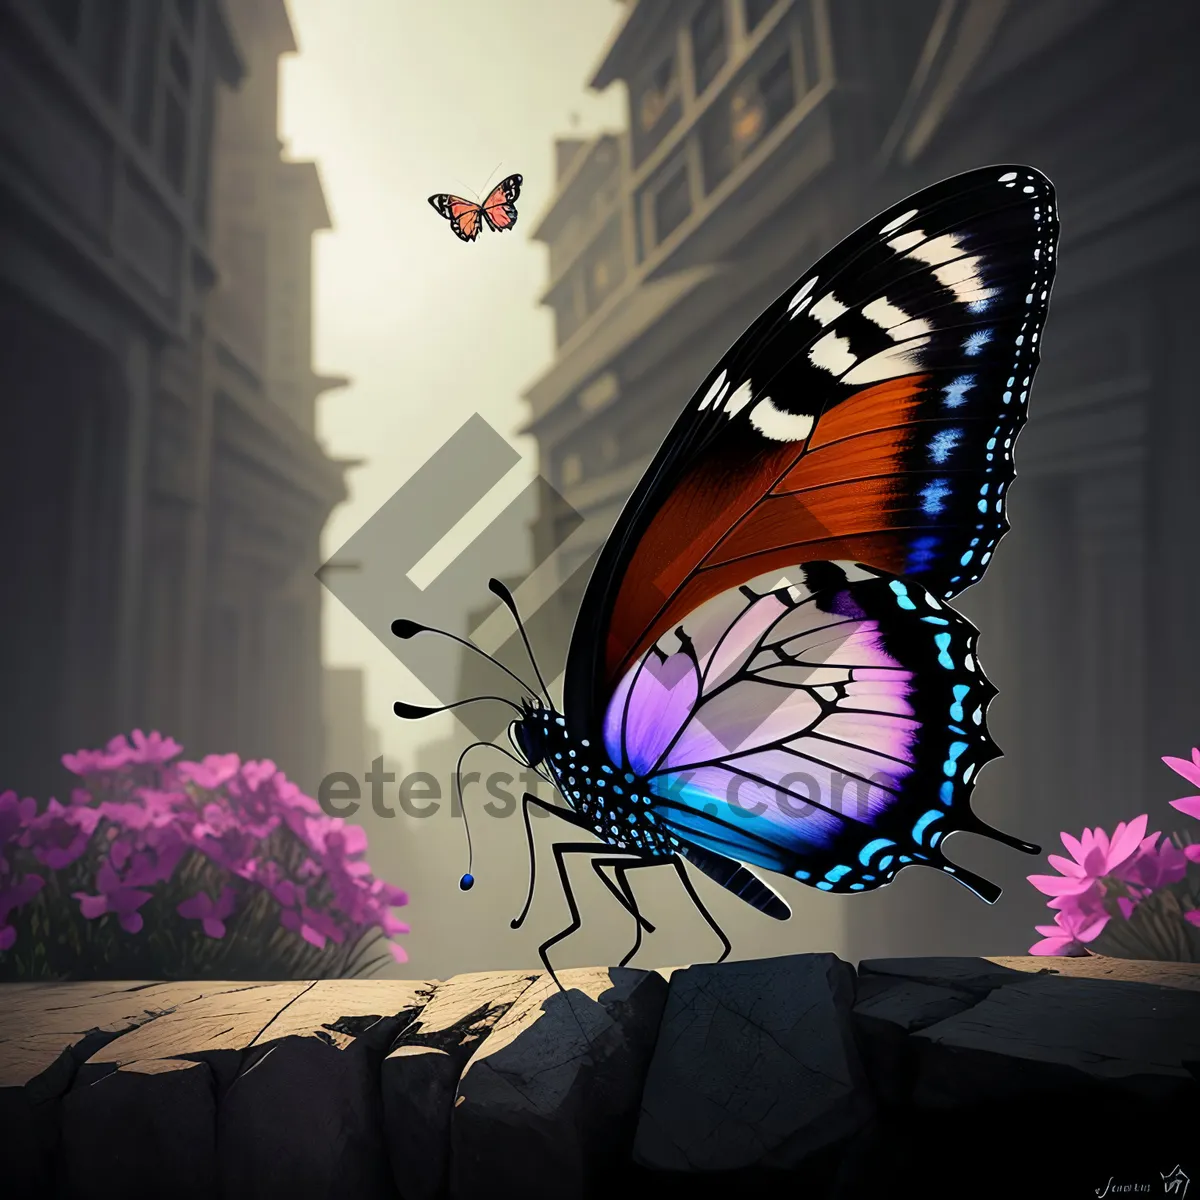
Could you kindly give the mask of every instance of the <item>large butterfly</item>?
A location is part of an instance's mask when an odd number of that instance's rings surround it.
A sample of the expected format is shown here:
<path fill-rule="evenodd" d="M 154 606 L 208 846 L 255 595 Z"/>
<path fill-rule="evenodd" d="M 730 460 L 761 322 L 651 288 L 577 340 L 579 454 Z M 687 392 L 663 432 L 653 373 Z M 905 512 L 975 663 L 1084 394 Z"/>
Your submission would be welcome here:
<path fill-rule="evenodd" d="M 523 180 L 521 174 L 514 174 L 501 181 L 481 204 L 448 194 L 439 194 L 428 197 L 428 201 L 439 214 L 449 220 L 453 231 L 462 241 L 472 242 L 478 237 L 483 221 L 494 233 L 515 227 L 518 215 L 515 203 L 519 196 Z"/>
<path fill-rule="evenodd" d="M 996 166 L 969 172 L 921 191 L 864 225 L 806 273 L 752 324 L 698 388 L 622 513 L 594 568 L 569 645 L 561 713 L 530 689 L 509 732 L 522 761 L 546 773 L 569 807 L 552 806 L 527 793 L 522 807 L 532 860 L 527 915 L 535 886 L 529 807 L 544 807 L 593 837 L 552 848 L 573 922 L 541 946 L 540 956 L 581 925 L 564 860 L 582 853 L 637 923 L 636 953 L 646 928 L 626 876 L 634 869 L 670 863 L 729 954 L 731 946 L 690 885 L 685 861 L 769 916 L 786 920 L 791 909 L 751 868 L 777 873 L 834 894 L 878 889 L 911 864 L 941 870 L 993 904 L 1001 889 L 945 858 L 943 843 L 954 832 L 973 831 L 1033 855 L 1040 848 L 988 827 L 969 807 L 978 771 L 1000 753 L 987 731 L 986 710 L 995 692 L 976 659 L 976 629 L 947 603 L 980 579 L 1008 527 L 1004 499 L 1014 475 L 1013 445 L 1024 423 L 1054 271 L 1059 222 L 1051 182 L 1028 166 Z M 398 620 L 392 630 L 406 638 L 428 627 Z M 511 594 L 494 579 L 489 586 L 517 616 Z M 397 704 L 404 718 L 438 711 Z"/>

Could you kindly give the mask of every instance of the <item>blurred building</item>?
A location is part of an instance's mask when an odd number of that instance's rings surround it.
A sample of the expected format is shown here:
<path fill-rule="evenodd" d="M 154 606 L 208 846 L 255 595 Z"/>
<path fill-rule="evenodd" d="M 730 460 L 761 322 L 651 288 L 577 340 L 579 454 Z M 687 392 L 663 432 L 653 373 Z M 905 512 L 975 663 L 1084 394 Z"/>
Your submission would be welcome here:
<path fill-rule="evenodd" d="M 1044 0 L 1036 5 L 983 0 L 694 0 L 672 5 L 630 0 L 590 82 L 598 90 L 621 80 L 630 95 L 627 131 L 558 143 L 558 193 L 534 233 L 549 246 L 548 303 L 556 315 L 556 359 L 526 393 L 544 473 L 601 540 L 694 388 L 751 320 L 819 256 L 871 215 L 938 179 L 991 162 L 1025 161 L 1045 171 L 1060 189 L 1061 260 L 1029 425 L 1018 446 L 1010 532 L 986 579 L 961 604 L 982 631 L 981 658 L 1000 691 L 990 724 L 1007 756 L 983 775 L 975 804 L 985 819 L 1051 848 L 1060 830 L 1111 824 L 1149 810 L 1170 828 L 1173 781 L 1158 758 L 1188 752 L 1200 730 L 1200 627 L 1194 616 L 1200 573 L 1194 533 L 1200 514 L 1200 412 L 1187 362 L 1197 311 L 1200 163 L 1193 146 L 1200 8 L 1184 5 L 1124 5 L 1112 0 Z M 1022 952 L 1043 901 L 1024 880 L 1036 861 L 966 838 L 953 852 L 1010 892 L 990 911 L 930 872 L 844 903 L 850 953 Z M 560 591 L 564 637 L 579 601 L 579 588 Z"/>
<path fill-rule="evenodd" d="M 6 387 L 0 414 L 0 519 L 7 558 L 0 642 L 10 715 L 0 736 L 0 783 L 44 795 L 60 753 L 138 726 L 171 732 L 193 753 L 228 751 L 273 758 L 300 782 L 314 786 L 323 761 L 317 540 L 330 511 L 345 495 L 342 465 L 329 459 L 313 435 L 315 397 L 346 380 L 321 378 L 311 369 L 311 244 L 313 232 L 330 226 L 315 166 L 283 159 L 276 126 L 278 59 L 296 48 L 283 0 L 12 0 L 0 9 L 0 364 Z"/>
<path fill-rule="evenodd" d="M 380 733 L 367 722 L 365 696 L 365 672 L 359 668 L 327 667 L 324 672 L 324 759 L 323 775 L 341 772 L 352 774 L 361 782 L 376 758 L 381 755 Z"/>

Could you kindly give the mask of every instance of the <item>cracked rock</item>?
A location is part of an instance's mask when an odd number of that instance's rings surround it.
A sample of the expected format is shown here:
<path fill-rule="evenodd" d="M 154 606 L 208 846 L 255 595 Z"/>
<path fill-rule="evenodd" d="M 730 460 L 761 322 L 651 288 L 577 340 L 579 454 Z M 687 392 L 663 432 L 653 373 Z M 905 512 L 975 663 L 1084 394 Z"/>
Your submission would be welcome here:
<path fill-rule="evenodd" d="M 470 1060 L 459 1081 L 451 1122 L 450 1196 L 457 1200 L 472 1200 L 487 1195 L 567 1200 L 604 1193 L 629 1160 L 639 1098 L 661 1018 L 668 985 L 660 974 L 631 969 L 595 968 L 559 972 L 566 995 L 545 975 L 522 993 Z"/>
<path fill-rule="evenodd" d="M 431 989 L 427 982 L 390 980 L 321 980 L 308 986 L 248 1040 L 239 1072 L 219 1104 L 218 1135 L 221 1194 L 226 1200 L 284 1195 L 296 1200 L 352 1195 L 357 1200 L 390 1200 L 395 1196 L 381 1114 L 380 1066 L 391 1040 L 419 1014 Z"/>
<path fill-rule="evenodd" d="M 1109 978 L 1088 979 L 1043 974 L 997 988 L 975 1006 L 915 1033 L 919 1059 L 914 1098 L 918 1105 L 941 1108 L 975 1102 L 1004 1100 L 1032 1092 L 1099 1084 L 1147 1100 L 1196 1097 L 1196 1086 L 1184 1063 L 1200 1057 L 1200 992 L 1184 988 L 1155 986 Z"/>
<path fill-rule="evenodd" d="M 865 975 L 860 977 L 853 1017 L 862 1059 L 876 1097 L 884 1105 L 894 1106 L 903 1104 L 910 1098 L 915 1076 L 916 1056 L 911 1034 L 968 1009 L 977 1002 L 977 996 L 960 989 L 884 975 Z"/>
<path fill-rule="evenodd" d="M 59 1141 L 61 1098 L 71 1087 L 83 1063 L 121 1036 L 201 997 L 246 987 L 235 983 L 160 983 L 116 981 L 5 985 L 0 1010 L 0 1123 L 6 1143 L 0 1165 L 8 1197 L 42 1197 L 50 1194 Z"/>
<path fill-rule="evenodd" d="M 382 1065 L 381 1082 L 384 1127 L 394 1180 L 405 1200 L 434 1200 L 444 1194 L 448 1176 L 451 1116 L 461 1071 L 491 1030 L 541 974 L 527 972 L 485 972 L 458 976 L 437 985 L 430 1000 L 415 1020 L 401 1032 Z"/>
<path fill-rule="evenodd" d="M 205 1200 L 217 1194 L 216 1147 L 216 1097 L 213 1074 L 207 1063 L 174 1059 L 131 1062 L 87 1085 L 76 1085 L 62 1102 L 62 1137 L 59 1155 L 60 1194 L 70 1200 L 154 1200 L 167 1195 L 176 1200 Z"/>
<path fill-rule="evenodd" d="M 818 1151 L 857 1133 L 871 1117 L 873 1106 L 853 1034 L 851 1015 L 855 986 L 854 969 L 832 954 L 813 954 L 758 961 L 694 966 L 672 975 L 663 1022 L 644 1091 L 634 1153 L 639 1165 L 663 1171 L 720 1171 L 751 1167 L 791 1169 Z"/>

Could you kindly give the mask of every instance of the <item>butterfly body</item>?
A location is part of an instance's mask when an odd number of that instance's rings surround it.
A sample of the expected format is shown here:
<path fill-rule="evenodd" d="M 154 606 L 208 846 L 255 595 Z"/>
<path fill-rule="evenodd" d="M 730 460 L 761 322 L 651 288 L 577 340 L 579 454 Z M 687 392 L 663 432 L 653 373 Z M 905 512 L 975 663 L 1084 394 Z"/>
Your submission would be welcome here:
<path fill-rule="evenodd" d="M 512 738 L 531 766 L 545 764 L 565 802 L 582 818 L 582 823 L 611 848 L 654 859 L 669 859 L 680 843 L 669 833 L 650 809 L 655 799 L 648 780 L 615 766 L 605 751 L 586 738 L 575 738 L 567 727 L 565 716 L 552 709 L 528 704 L 527 715 L 513 725 Z"/>
<path fill-rule="evenodd" d="M 744 332 L 696 390 L 637 487 L 600 552 L 582 601 L 567 656 L 561 712 L 526 700 L 510 733 L 523 762 L 544 766 L 569 807 L 550 810 L 601 841 L 555 845 L 559 874 L 574 920 L 547 948 L 580 926 L 563 856 L 587 853 L 611 892 L 644 927 L 623 872 L 669 861 L 710 926 L 720 932 L 686 879 L 685 861 L 760 911 L 783 920 L 791 910 L 754 867 L 832 894 L 876 891 L 909 865 L 938 869 L 993 904 L 1001 889 L 947 859 L 943 843 L 954 833 L 973 832 L 1033 855 L 1039 848 L 986 825 L 970 807 L 979 770 L 1001 754 L 987 731 L 986 710 L 996 691 L 977 662 L 977 630 L 948 603 L 981 579 L 1008 526 L 1005 508 L 1016 439 L 1024 425 L 1055 268 L 1058 226 L 1053 186 L 1029 166 L 995 166 L 972 171 L 916 193 L 868 222 L 806 272 Z M 493 580 L 492 588 L 516 615 L 510 594 Z M 617 885 L 603 877 L 601 866 L 614 866 Z"/>
<path fill-rule="evenodd" d="M 451 194 L 437 194 L 429 197 L 428 202 L 438 213 L 449 221 L 453 231 L 459 239 L 468 242 L 475 241 L 484 224 L 494 232 L 500 232 L 513 228 L 518 220 L 516 201 L 519 197 L 523 180 L 522 175 L 514 174 L 501 181 L 482 203 L 473 202 Z"/>

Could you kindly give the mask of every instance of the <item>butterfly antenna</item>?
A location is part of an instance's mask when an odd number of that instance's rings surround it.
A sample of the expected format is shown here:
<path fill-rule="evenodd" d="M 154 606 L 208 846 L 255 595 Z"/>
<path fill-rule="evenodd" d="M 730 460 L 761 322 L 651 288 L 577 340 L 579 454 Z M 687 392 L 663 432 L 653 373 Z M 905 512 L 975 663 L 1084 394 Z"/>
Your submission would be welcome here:
<path fill-rule="evenodd" d="M 533 693 L 535 689 L 492 656 L 470 641 L 444 630 L 423 625 L 407 619 L 396 619 L 391 626 L 392 633 L 399 638 L 407 640 L 423 632 L 430 632 L 447 638 L 474 651 L 506 673 L 528 693 Z M 535 673 L 537 668 L 534 663 Z"/>
<path fill-rule="evenodd" d="M 553 703 L 550 697 L 548 689 L 541 675 L 521 618 L 514 599 L 510 591 L 502 582 L 495 578 L 490 578 L 488 584 L 489 589 L 501 599 L 512 615 L 524 644 L 531 664 L 541 687 L 542 693 L 548 704 L 553 708 Z"/>
<path fill-rule="evenodd" d="M 468 871 L 460 878 L 459 885 L 461 890 L 470 890 L 474 883 L 473 868 L 473 845 L 465 805 L 463 800 L 462 773 L 461 769 L 466 756 L 471 750 L 481 747 L 489 747 L 511 759 L 522 767 L 528 765 L 508 751 L 492 742 L 481 740 L 468 745 L 460 754 L 455 773 L 455 788 L 457 792 L 468 848 Z M 539 777 L 551 782 L 547 777 L 534 768 Z"/>
<path fill-rule="evenodd" d="M 492 170 L 489 174 L 483 190 L 479 195 L 487 195 L 487 188 L 499 168 L 502 164 L 502 159 Z"/>

